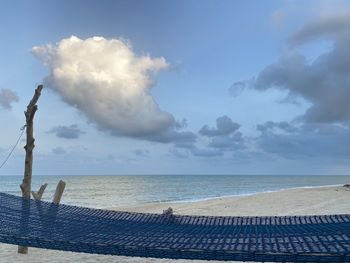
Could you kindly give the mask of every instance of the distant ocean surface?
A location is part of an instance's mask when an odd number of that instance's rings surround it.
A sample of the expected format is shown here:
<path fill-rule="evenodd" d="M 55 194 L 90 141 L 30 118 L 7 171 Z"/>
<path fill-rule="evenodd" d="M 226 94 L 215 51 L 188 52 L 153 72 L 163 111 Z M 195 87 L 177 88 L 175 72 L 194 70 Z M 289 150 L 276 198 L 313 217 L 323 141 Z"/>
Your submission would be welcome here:
<path fill-rule="evenodd" d="M 184 202 L 231 196 L 249 195 L 260 192 L 277 191 L 277 190 L 301 187 L 311 187 L 337 185 L 341 185 L 346 183 L 350 183 L 350 176 L 340 176 L 336 175 L 330 176 L 300 175 L 296 176 L 274 175 L 176 175 L 165 175 L 91 176 L 39 176 L 33 175 L 32 189 L 37 191 L 40 185 L 44 183 L 48 183 L 48 187 L 43 197 L 44 200 L 51 200 L 54 193 L 57 182 L 61 179 L 67 183 L 65 192 L 62 199 L 62 203 L 99 208 L 112 208 L 146 203 L 163 202 Z M 12 194 L 21 195 L 19 186 L 23 176 L 12 176 L 0 175 L 0 191 Z"/>

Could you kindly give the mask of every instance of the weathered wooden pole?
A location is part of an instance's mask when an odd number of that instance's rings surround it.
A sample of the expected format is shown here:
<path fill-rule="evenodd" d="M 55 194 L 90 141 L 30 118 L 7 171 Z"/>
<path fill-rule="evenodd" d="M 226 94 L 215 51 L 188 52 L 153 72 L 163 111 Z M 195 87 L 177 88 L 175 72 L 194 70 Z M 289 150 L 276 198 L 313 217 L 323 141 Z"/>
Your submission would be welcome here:
<path fill-rule="evenodd" d="M 37 200 L 41 200 L 43 194 L 48 184 L 46 183 L 42 185 L 37 192 L 33 191 L 31 192 L 34 199 Z"/>
<path fill-rule="evenodd" d="M 66 184 L 64 181 L 60 180 L 58 184 L 57 185 L 55 193 L 53 199 L 53 203 L 55 204 L 59 204 L 65 188 Z"/>
<path fill-rule="evenodd" d="M 32 99 L 28 105 L 25 112 L 26 122 L 26 146 L 24 147 L 26 152 L 25 161 L 25 167 L 23 180 L 20 186 L 22 193 L 22 198 L 30 199 L 31 190 L 32 172 L 33 154 L 33 150 L 35 146 L 34 144 L 33 129 L 33 120 L 36 112 L 38 108 L 36 104 L 41 94 L 42 88 L 43 90 L 43 85 L 38 85 L 35 91 L 35 93 Z M 28 247 L 18 246 L 18 253 L 24 254 L 28 253 Z"/>

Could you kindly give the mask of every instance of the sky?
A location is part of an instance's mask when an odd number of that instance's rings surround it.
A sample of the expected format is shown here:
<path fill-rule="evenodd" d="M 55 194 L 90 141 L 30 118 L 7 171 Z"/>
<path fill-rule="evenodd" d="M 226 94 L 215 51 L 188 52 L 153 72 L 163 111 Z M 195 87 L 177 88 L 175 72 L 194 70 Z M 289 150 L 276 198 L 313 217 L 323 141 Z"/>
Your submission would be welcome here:
<path fill-rule="evenodd" d="M 35 141 L 33 173 L 46 175 L 183 174 L 327 174 L 350 174 L 350 1 L 331 0 L 327 1 L 271 1 L 216 1 L 212 0 L 144 1 L 125 0 L 121 1 L 85 1 L 3 0 L 0 9 L 0 90 L 0 161 L 4 160 L 21 133 L 20 128 L 25 124 L 24 111 L 37 85 L 44 84 L 44 89 L 38 103 L 34 131 Z M 0 170 L 0 174 L 21 175 L 24 169 L 24 136 L 5 165 Z"/>

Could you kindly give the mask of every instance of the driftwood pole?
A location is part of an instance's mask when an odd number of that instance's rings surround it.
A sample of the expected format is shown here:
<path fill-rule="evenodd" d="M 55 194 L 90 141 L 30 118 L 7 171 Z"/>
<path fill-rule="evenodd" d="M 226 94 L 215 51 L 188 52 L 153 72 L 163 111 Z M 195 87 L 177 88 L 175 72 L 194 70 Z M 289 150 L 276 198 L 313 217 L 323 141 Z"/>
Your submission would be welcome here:
<path fill-rule="evenodd" d="M 55 204 L 59 204 L 65 188 L 66 184 L 64 181 L 60 180 L 58 184 L 57 185 L 55 193 L 53 199 L 53 203 Z"/>
<path fill-rule="evenodd" d="M 37 110 L 37 106 L 36 104 L 41 94 L 42 88 L 43 90 L 43 85 L 39 85 L 36 89 L 33 97 L 29 104 L 28 104 L 26 112 L 25 110 L 26 124 L 26 146 L 24 147 L 26 152 L 25 160 L 25 164 L 24 177 L 21 185 L 20 186 L 22 193 L 22 198 L 30 199 L 31 190 L 32 172 L 33 154 L 33 150 L 35 146 L 34 144 L 33 129 L 33 121 L 35 114 Z M 28 247 L 18 246 L 18 253 L 26 254 L 28 251 Z"/>
<path fill-rule="evenodd" d="M 43 194 L 48 184 L 46 183 L 42 185 L 37 192 L 33 191 L 31 192 L 34 199 L 37 200 L 41 200 Z"/>

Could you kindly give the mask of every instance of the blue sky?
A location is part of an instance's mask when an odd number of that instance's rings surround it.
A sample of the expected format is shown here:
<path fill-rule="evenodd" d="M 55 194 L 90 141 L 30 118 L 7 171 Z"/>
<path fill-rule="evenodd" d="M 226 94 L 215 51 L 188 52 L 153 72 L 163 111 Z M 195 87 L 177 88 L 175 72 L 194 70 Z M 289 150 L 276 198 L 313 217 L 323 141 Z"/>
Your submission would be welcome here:
<path fill-rule="evenodd" d="M 291 174 L 349 174 L 350 147 L 350 107 L 347 102 L 350 97 L 350 55 L 346 48 L 350 42 L 350 1 L 49 1 L 2 1 L 0 11 L 0 33 L 3 37 L 0 46 L 0 118 L 3 123 L 0 140 L 0 158 L 4 159 L 20 133 L 19 129 L 24 123 L 23 112 L 37 84 L 45 83 L 35 122 L 36 143 L 33 172 L 37 174 Z M 21 141 L 8 163 L 0 170 L 0 174 L 21 174 L 23 170 L 25 142 Z"/>

